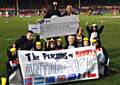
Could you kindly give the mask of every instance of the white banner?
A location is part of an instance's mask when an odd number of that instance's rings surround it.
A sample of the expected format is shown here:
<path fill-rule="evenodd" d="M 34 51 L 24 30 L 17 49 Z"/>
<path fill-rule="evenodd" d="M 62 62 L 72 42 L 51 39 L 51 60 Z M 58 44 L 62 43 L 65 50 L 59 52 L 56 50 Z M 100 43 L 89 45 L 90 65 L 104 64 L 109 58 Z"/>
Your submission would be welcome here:
<path fill-rule="evenodd" d="M 24 85 L 32 85 L 49 84 L 60 83 L 72 81 L 81 80 L 86 80 L 99 78 L 98 71 L 98 64 L 96 55 L 96 51 L 94 47 L 82 47 L 80 48 L 68 49 L 64 50 L 50 51 L 18 51 L 18 54 L 21 68 L 22 72 L 23 79 L 24 81 Z"/>

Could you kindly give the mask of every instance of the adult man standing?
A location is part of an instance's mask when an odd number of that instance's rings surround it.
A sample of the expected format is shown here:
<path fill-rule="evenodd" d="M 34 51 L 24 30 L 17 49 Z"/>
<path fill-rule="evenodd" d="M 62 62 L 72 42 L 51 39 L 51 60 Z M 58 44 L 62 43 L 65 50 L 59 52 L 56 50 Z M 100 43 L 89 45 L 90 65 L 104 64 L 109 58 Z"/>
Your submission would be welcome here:
<path fill-rule="evenodd" d="M 54 1 L 52 5 L 52 10 L 48 11 L 48 12 L 45 16 L 44 18 L 48 18 L 61 17 L 61 14 L 59 10 L 58 9 L 58 2 Z"/>
<path fill-rule="evenodd" d="M 27 31 L 26 36 L 22 36 L 16 40 L 15 44 L 16 46 L 17 51 L 18 49 L 21 50 L 30 50 L 33 46 L 33 39 L 34 33 L 31 31 Z"/>
<path fill-rule="evenodd" d="M 26 35 L 24 36 L 22 36 L 16 40 L 15 44 L 14 44 L 8 48 L 7 53 L 8 57 L 7 66 L 7 81 L 6 85 L 13 84 L 18 83 L 16 84 L 21 84 L 22 82 L 21 74 L 20 69 L 18 57 L 17 52 L 17 50 L 31 50 L 31 49 L 33 46 L 33 39 L 34 33 L 31 31 L 27 31 Z"/>

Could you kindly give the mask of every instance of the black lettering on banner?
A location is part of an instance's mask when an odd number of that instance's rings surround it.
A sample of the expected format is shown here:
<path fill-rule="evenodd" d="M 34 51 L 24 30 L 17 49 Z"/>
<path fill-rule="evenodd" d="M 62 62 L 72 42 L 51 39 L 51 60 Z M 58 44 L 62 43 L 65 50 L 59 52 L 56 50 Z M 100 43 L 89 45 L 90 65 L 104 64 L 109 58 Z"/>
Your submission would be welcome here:
<path fill-rule="evenodd" d="M 64 59 L 68 59 L 67 55 L 65 54 L 67 54 L 66 51 L 63 55 Z"/>
<path fill-rule="evenodd" d="M 69 57 L 73 58 L 73 54 L 69 54 Z"/>
<path fill-rule="evenodd" d="M 33 60 L 39 60 L 39 56 L 37 56 L 33 53 L 32 52 Z"/>
<path fill-rule="evenodd" d="M 28 61 L 29 61 L 33 60 L 30 58 L 32 57 L 34 61 L 35 60 L 39 60 L 39 56 L 38 56 L 33 53 L 31 54 L 32 53 L 28 53 L 24 55 L 27 56 Z"/>
<path fill-rule="evenodd" d="M 42 54 L 44 58 L 44 59 L 48 59 L 46 58 L 51 59 L 57 59 L 55 60 L 60 59 L 68 59 L 67 53 L 66 52 L 64 53 L 52 53 L 48 54 L 46 53 L 42 53 Z M 73 57 L 73 55 L 70 55 L 70 57 Z"/>
<path fill-rule="evenodd" d="M 57 53 L 55 58 L 53 59 L 61 59 L 62 55 L 61 57 L 61 53 Z"/>
<path fill-rule="evenodd" d="M 53 58 L 55 58 L 55 54 L 50 54 L 51 58 L 55 59 Z"/>
<path fill-rule="evenodd" d="M 48 59 L 50 59 L 49 55 L 45 53 L 42 53 L 45 60 L 48 56 Z"/>
<path fill-rule="evenodd" d="M 30 60 L 31 62 L 30 54 L 31 53 L 28 53 L 24 55 L 27 56 L 29 62 Z"/>

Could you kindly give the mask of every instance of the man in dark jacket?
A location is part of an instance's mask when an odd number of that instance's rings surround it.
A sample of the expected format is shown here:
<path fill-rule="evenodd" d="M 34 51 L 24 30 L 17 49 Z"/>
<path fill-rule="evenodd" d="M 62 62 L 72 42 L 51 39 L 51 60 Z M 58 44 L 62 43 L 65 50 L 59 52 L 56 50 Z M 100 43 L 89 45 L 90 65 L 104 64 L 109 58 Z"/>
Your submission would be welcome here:
<path fill-rule="evenodd" d="M 33 44 L 33 39 L 34 33 L 31 31 L 27 31 L 26 36 L 22 36 L 16 40 L 15 44 L 16 46 L 17 51 L 18 49 L 23 50 L 30 50 L 32 48 Z"/>
<path fill-rule="evenodd" d="M 7 53 L 8 59 L 6 67 L 8 68 L 6 68 L 7 70 L 7 81 L 6 85 L 9 85 L 9 78 L 11 74 L 15 71 L 20 68 L 19 63 L 17 52 L 17 50 L 30 50 L 32 48 L 33 44 L 33 35 L 34 35 L 32 31 L 28 31 L 26 34 L 26 36 L 22 36 L 16 40 L 15 44 L 14 44 L 7 49 Z"/>
<path fill-rule="evenodd" d="M 43 17 L 46 18 L 54 18 L 55 16 L 60 17 L 61 17 L 61 14 L 59 10 L 58 9 L 58 3 L 55 1 L 54 3 L 53 1 L 52 10 L 48 11 L 48 13 Z"/>

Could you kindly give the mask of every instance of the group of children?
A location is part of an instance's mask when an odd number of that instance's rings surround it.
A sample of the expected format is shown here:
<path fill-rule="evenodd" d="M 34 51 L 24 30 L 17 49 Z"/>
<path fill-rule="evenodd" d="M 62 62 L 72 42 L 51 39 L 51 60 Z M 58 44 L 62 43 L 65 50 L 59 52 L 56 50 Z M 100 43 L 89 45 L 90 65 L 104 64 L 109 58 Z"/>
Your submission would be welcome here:
<path fill-rule="evenodd" d="M 102 56 L 100 55 L 99 57 L 99 54 L 97 55 L 99 64 L 99 74 L 103 76 L 104 74 L 105 76 L 105 68 L 107 67 L 108 63 L 109 60 L 108 55 L 106 51 L 102 45 L 101 42 L 100 38 L 100 34 L 103 30 L 104 26 L 102 21 L 102 23 L 99 29 L 97 24 L 92 24 L 90 28 L 87 21 L 86 25 L 86 29 L 88 33 L 88 37 L 86 37 L 83 33 L 83 28 L 78 28 L 76 34 L 68 35 L 67 34 L 64 38 L 65 41 L 62 40 L 64 39 L 60 37 L 47 38 L 44 42 L 41 40 L 39 35 L 38 34 L 34 40 L 34 33 L 32 31 L 28 31 L 25 36 L 22 36 L 16 40 L 14 44 L 12 46 L 8 47 L 7 52 L 8 57 L 7 66 L 7 78 L 8 76 L 7 82 L 9 82 L 9 78 L 12 73 L 17 69 L 20 68 L 19 63 L 18 57 L 17 54 L 17 50 L 22 50 L 43 51 L 47 51 L 58 50 L 74 48 L 89 46 L 95 46 L 97 51 L 101 50 L 103 54 Z M 47 13 L 44 18 L 49 18 L 54 15 L 57 15 L 59 18 L 59 14 L 60 14 L 56 8 L 57 5 L 55 3 L 54 7 L 55 9 Z M 67 5 L 65 13 L 62 15 L 65 16 L 76 15 L 73 11 L 73 7 L 71 5 Z M 64 42 L 65 42 L 67 43 L 65 44 Z"/>
<path fill-rule="evenodd" d="M 7 68 L 7 73 L 8 79 L 10 75 L 18 68 L 20 68 L 19 63 L 19 62 L 17 54 L 17 50 L 24 50 L 41 51 L 48 51 L 57 50 L 68 49 L 81 47 L 90 46 L 95 46 L 97 51 L 99 52 L 101 50 L 102 52 L 102 56 L 98 54 L 97 56 L 99 64 L 98 66 L 99 68 L 99 74 L 102 76 L 106 74 L 106 71 L 105 70 L 108 65 L 108 61 L 109 61 L 108 55 L 106 51 L 102 45 L 101 42 L 100 37 L 100 33 L 102 32 L 104 25 L 103 27 L 103 23 L 99 29 L 97 24 L 93 24 L 90 29 L 87 22 L 86 27 L 86 29 L 88 33 L 89 36 L 87 37 L 85 37 L 83 33 L 83 29 L 81 28 L 78 29 L 76 33 L 77 34 L 67 35 L 66 35 L 64 39 L 66 43 L 65 47 L 64 45 L 63 47 L 63 39 L 61 37 L 57 37 L 49 38 L 45 41 L 44 42 L 46 43 L 43 43 L 43 40 L 42 42 L 39 35 L 38 34 L 34 40 L 34 33 L 32 31 L 28 31 L 26 34 L 26 36 L 22 36 L 16 40 L 14 44 L 8 48 L 7 53 L 8 57 Z"/>

